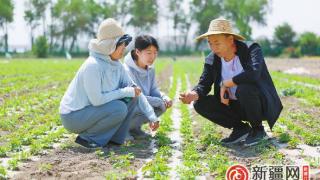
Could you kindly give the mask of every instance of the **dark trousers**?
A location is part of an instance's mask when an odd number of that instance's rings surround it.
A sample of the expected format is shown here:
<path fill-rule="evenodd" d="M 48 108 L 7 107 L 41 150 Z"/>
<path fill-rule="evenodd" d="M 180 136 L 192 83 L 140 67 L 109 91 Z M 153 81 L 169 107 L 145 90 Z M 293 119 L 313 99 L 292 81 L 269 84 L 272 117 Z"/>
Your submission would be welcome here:
<path fill-rule="evenodd" d="M 213 95 L 209 95 L 201 98 L 194 103 L 194 107 L 197 113 L 211 121 L 217 124 L 226 128 L 235 128 L 240 127 L 245 125 L 242 121 L 246 121 L 250 123 L 251 127 L 255 128 L 256 127 L 260 127 L 262 124 L 263 116 L 263 112 L 262 107 L 263 99 L 259 90 L 256 86 L 250 85 L 244 84 L 246 85 L 238 85 L 236 93 L 237 100 L 230 100 L 229 106 L 222 104 L 218 98 Z"/>

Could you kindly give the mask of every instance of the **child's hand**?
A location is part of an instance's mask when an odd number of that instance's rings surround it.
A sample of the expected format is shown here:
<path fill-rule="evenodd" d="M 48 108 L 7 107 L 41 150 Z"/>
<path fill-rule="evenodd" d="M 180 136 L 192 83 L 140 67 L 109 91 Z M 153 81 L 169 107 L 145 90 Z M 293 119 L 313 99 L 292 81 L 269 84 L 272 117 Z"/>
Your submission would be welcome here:
<path fill-rule="evenodd" d="M 159 126 L 159 121 L 155 121 L 157 122 L 151 122 L 150 121 L 149 126 L 152 131 L 155 131 L 159 128 L 160 124 Z"/>
<path fill-rule="evenodd" d="M 172 100 L 164 100 L 165 106 L 167 109 L 171 107 L 172 105 Z"/>

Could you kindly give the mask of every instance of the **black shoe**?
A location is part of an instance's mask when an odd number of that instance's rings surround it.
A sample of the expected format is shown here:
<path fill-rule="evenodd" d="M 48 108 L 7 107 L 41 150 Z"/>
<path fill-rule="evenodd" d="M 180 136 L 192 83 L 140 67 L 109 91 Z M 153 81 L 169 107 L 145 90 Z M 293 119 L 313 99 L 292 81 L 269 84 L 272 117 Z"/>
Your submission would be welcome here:
<path fill-rule="evenodd" d="M 130 133 L 134 138 L 139 139 L 140 139 L 146 138 L 150 135 L 146 133 L 142 130 L 140 129 L 133 129 L 129 131 L 131 132 Z"/>
<path fill-rule="evenodd" d="M 262 140 L 268 139 L 268 137 L 265 131 L 263 126 L 259 126 L 261 127 L 257 127 L 252 129 L 251 130 L 248 136 L 245 141 L 244 145 L 248 147 L 251 146 L 252 146 L 257 144 Z"/>
<path fill-rule="evenodd" d="M 226 144 L 234 144 L 239 142 L 247 138 L 248 134 L 249 134 L 250 128 L 247 124 L 244 125 L 240 127 L 234 128 L 233 129 L 233 130 L 229 137 L 225 138 L 221 140 L 221 143 Z"/>
<path fill-rule="evenodd" d="M 92 149 L 100 147 L 99 145 L 94 142 L 90 142 L 82 138 L 78 135 L 75 141 L 77 143 L 84 147 Z"/>
<path fill-rule="evenodd" d="M 121 146 L 122 144 L 112 141 L 111 142 L 110 140 L 108 144 L 117 146 Z M 107 145 L 106 144 L 106 146 L 107 146 Z"/>

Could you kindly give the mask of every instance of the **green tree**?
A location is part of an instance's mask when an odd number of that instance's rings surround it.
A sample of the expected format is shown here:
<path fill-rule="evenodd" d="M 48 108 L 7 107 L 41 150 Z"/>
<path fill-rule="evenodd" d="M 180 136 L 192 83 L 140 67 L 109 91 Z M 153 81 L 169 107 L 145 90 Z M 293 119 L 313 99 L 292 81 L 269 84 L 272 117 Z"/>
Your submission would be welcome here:
<path fill-rule="evenodd" d="M 296 34 L 292 28 L 288 23 L 284 23 L 284 24 L 277 26 L 275 29 L 273 40 L 273 42 L 275 46 L 275 48 L 279 48 L 281 51 L 286 48 L 290 47 L 294 47 L 295 45 L 295 40 Z"/>
<path fill-rule="evenodd" d="M 25 13 L 24 19 L 26 20 L 28 25 L 29 25 L 30 29 L 31 46 L 32 47 L 34 42 L 33 31 L 39 24 L 38 22 L 38 18 L 36 16 L 34 11 L 33 13 L 33 9 L 28 9 L 30 10 L 26 10 Z"/>
<path fill-rule="evenodd" d="M 182 48 L 184 49 L 186 48 L 187 40 L 191 24 L 191 18 L 185 12 L 185 11 L 181 5 L 183 2 L 183 0 L 170 0 L 169 3 L 169 10 L 171 13 L 171 18 L 172 16 L 174 34 L 175 50 L 177 51 L 179 47 L 178 48 L 177 35 L 178 31 L 180 31 L 180 35 L 181 33 L 184 40 Z"/>
<path fill-rule="evenodd" d="M 193 0 L 191 3 L 191 13 L 193 18 L 198 24 L 199 25 L 198 32 L 197 32 L 199 35 L 204 33 L 207 32 L 209 25 L 211 21 L 212 20 L 221 16 L 222 12 L 222 5 L 221 1 L 217 0 Z"/>
<path fill-rule="evenodd" d="M 267 56 L 273 56 L 273 51 L 272 44 L 271 40 L 270 40 L 266 37 L 262 37 L 256 40 L 256 42 L 258 42 L 262 49 L 264 55 Z"/>
<path fill-rule="evenodd" d="M 65 51 L 65 46 L 68 35 L 67 34 L 68 26 L 70 25 L 69 22 L 69 14 L 67 11 L 67 6 L 69 6 L 70 1 L 68 0 L 59 0 L 53 5 L 52 10 L 52 16 L 55 21 L 53 26 L 57 29 L 55 29 L 55 33 L 53 32 L 51 32 L 53 36 L 60 39 L 61 41 L 61 47 L 60 51 L 63 52 Z"/>
<path fill-rule="evenodd" d="M 32 3 L 34 6 L 35 7 L 37 16 L 41 17 L 42 21 L 43 29 L 43 36 L 46 36 L 46 12 L 45 14 L 48 5 L 50 2 L 50 0 L 31 0 L 33 1 Z"/>
<path fill-rule="evenodd" d="M 71 40 L 69 50 L 71 52 L 76 42 L 77 38 L 80 34 L 93 34 L 93 24 L 97 22 L 99 18 L 98 14 L 101 12 L 100 6 L 96 5 L 94 0 L 59 0 L 53 7 L 52 14 L 54 18 L 58 20 L 56 27 L 60 27 L 56 34 L 61 38 L 61 52 L 64 52 L 67 40 Z"/>
<path fill-rule="evenodd" d="M 318 51 L 320 47 L 320 39 L 315 33 L 311 32 L 306 32 L 302 34 L 301 34 L 298 40 L 298 43 L 301 50 L 301 53 L 304 55 L 310 55 L 308 56 L 316 55 L 320 55 L 320 51 L 319 53 Z"/>
<path fill-rule="evenodd" d="M 33 52 L 37 57 L 42 58 L 46 58 L 48 55 L 48 45 L 47 40 L 45 36 L 41 36 L 36 39 L 35 44 L 33 47 Z"/>
<path fill-rule="evenodd" d="M 221 1 L 217 0 L 192 0 L 191 5 L 190 3 L 191 16 L 193 17 L 192 20 L 196 22 L 198 26 L 197 35 L 203 34 L 204 33 L 208 31 L 208 28 L 211 21 L 212 20 L 221 16 L 222 14 L 222 5 Z M 204 41 L 198 41 L 196 45 L 196 49 L 198 49 L 201 44 L 204 45 Z"/>
<path fill-rule="evenodd" d="M 50 6 L 49 8 L 50 12 L 51 24 L 48 25 L 49 33 L 49 52 L 52 53 L 54 49 L 53 48 L 55 40 L 55 36 L 56 37 L 58 36 L 58 32 L 57 29 L 59 29 L 55 26 L 57 26 L 55 22 L 56 22 L 56 20 L 54 16 L 53 17 L 54 2 L 50 1 L 49 6 Z"/>
<path fill-rule="evenodd" d="M 111 1 L 108 1 L 103 3 L 102 7 L 102 11 L 103 19 L 105 19 L 111 17 L 117 20 L 121 25 L 122 26 L 126 25 L 128 22 L 128 18 L 130 15 L 130 5 L 132 2 L 132 0 L 115 0 Z"/>
<path fill-rule="evenodd" d="M 251 23 L 256 23 L 262 25 L 266 25 L 266 20 L 265 18 L 267 13 L 269 9 L 268 2 L 268 0 L 225 0 L 224 3 L 224 11 L 222 11 L 226 13 L 226 16 L 234 22 L 236 27 L 239 31 L 239 33 L 248 39 L 251 39 L 252 28 L 251 27 Z"/>
<path fill-rule="evenodd" d="M 2 38 L 0 36 L 0 53 L 1 51 L 1 50 L 3 46 Z"/>
<path fill-rule="evenodd" d="M 85 4 L 87 12 L 90 14 L 89 22 L 88 23 L 86 27 L 85 25 L 84 31 L 87 31 L 88 33 L 91 37 L 95 37 L 96 33 L 97 30 L 101 20 L 105 19 L 105 15 L 107 17 L 109 17 L 110 11 L 110 9 L 106 8 L 104 8 L 104 6 L 97 3 L 96 2 L 95 0 L 88 0 L 84 2 L 86 3 Z"/>
<path fill-rule="evenodd" d="M 8 23 L 12 22 L 13 20 L 13 14 L 14 6 L 12 0 L 0 0 L 0 26 L 5 32 L 4 38 L 5 44 L 5 52 L 8 52 Z"/>
<path fill-rule="evenodd" d="M 137 32 L 142 31 L 146 31 L 150 30 L 152 26 L 158 22 L 158 12 L 157 1 L 155 0 L 133 0 L 130 5 L 129 8 L 131 13 L 131 17 L 129 23 L 129 24 L 133 26 Z"/>
<path fill-rule="evenodd" d="M 41 19 L 42 20 L 43 32 L 44 37 L 46 34 L 46 12 L 45 14 L 48 4 L 52 1 L 48 0 L 28 0 L 26 3 L 27 10 L 25 12 L 25 19 L 31 27 L 32 28 L 33 23 L 36 27 L 35 23 Z M 35 20 L 36 22 L 34 22 Z"/>

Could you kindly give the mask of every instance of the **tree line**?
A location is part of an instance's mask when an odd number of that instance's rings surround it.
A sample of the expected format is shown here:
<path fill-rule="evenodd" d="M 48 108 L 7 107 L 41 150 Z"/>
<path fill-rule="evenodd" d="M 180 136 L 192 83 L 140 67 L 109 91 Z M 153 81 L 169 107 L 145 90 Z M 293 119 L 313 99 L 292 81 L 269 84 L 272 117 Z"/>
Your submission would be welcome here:
<path fill-rule="evenodd" d="M 194 51 L 188 43 L 188 37 L 194 37 L 207 31 L 210 20 L 223 16 L 232 21 L 240 34 L 250 40 L 252 32 L 251 25 L 254 23 L 262 25 L 266 25 L 266 16 L 270 9 L 269 0 L 226 0 L 222 1 L 216 0 L 169 0 L 165 1 L 155 0 L 109 0 L 105 1 L 99 0 L 27 0 L 25 4 L 24 19 L 29 27 L 30 39 L 32 50 L 38 56 L 43 57 L 49 54 L 69 52 L 74 53 L 77 51 L 76 45 L 80 37 L 86 37 L 91 38 L 95 37 L 96 30 L 100 22 L 105 18 L 112 17 L 116 19 L 124 26 L 133 28 L 136 34 L 143 32 L 148 32 L 153 29 L 160 31 L 164 28 L 157 27 L 161 15 L 170 22 L 172 42 L 173 52 L 187 52 Z M 287 52 L 292 53 L 313 53 L 305 46 L 310 44 L 310 33 L 299 36 L 299 41 L 292 37 L 291 39 L 285 36 L 291 36 L 285 33 L 286 29 L 282 30 L 283 26 L 279 26 L 280 30 L 276 29 L 274 38 L 270 40 L 266 38 L 259 39 L 267 55 L 272 55 L 276 56 Z M 13 13 L 14 7 L 13 0 L 0 0 L 0 32 L 5 35 L 0 36 L 0 47 L 4 52 L 8 52 L 8 26 L 14 19 Z M 160 13 L 160 3 L 166 3 L 167 14 Z M 34 31 L 38 28 L 42 28 L 42 34 L 34 38 Z M 195 34 L 190 34 L 191 25 L 197 25 Z M 172 48 L 162 49 L 169 52 Z M 46 22 L 49 17 L 51 20 L 49 24 Z M 195 48 L 201 47 L 200 42 Z"/>
<path fill-rule="evenodd" d="M 283 23 L 275 28 L 275 30 L 272 39 L 264 38 L 257 39 L 261 46 L 265 55 L 270 56 L 279 56 L 294 57 L 292 58 L 303 56 L 320 56 L 320 36 L 312 32 L 304 32 L 300 34 L 296 33 L 292 27 L 287 23 Z"/>

